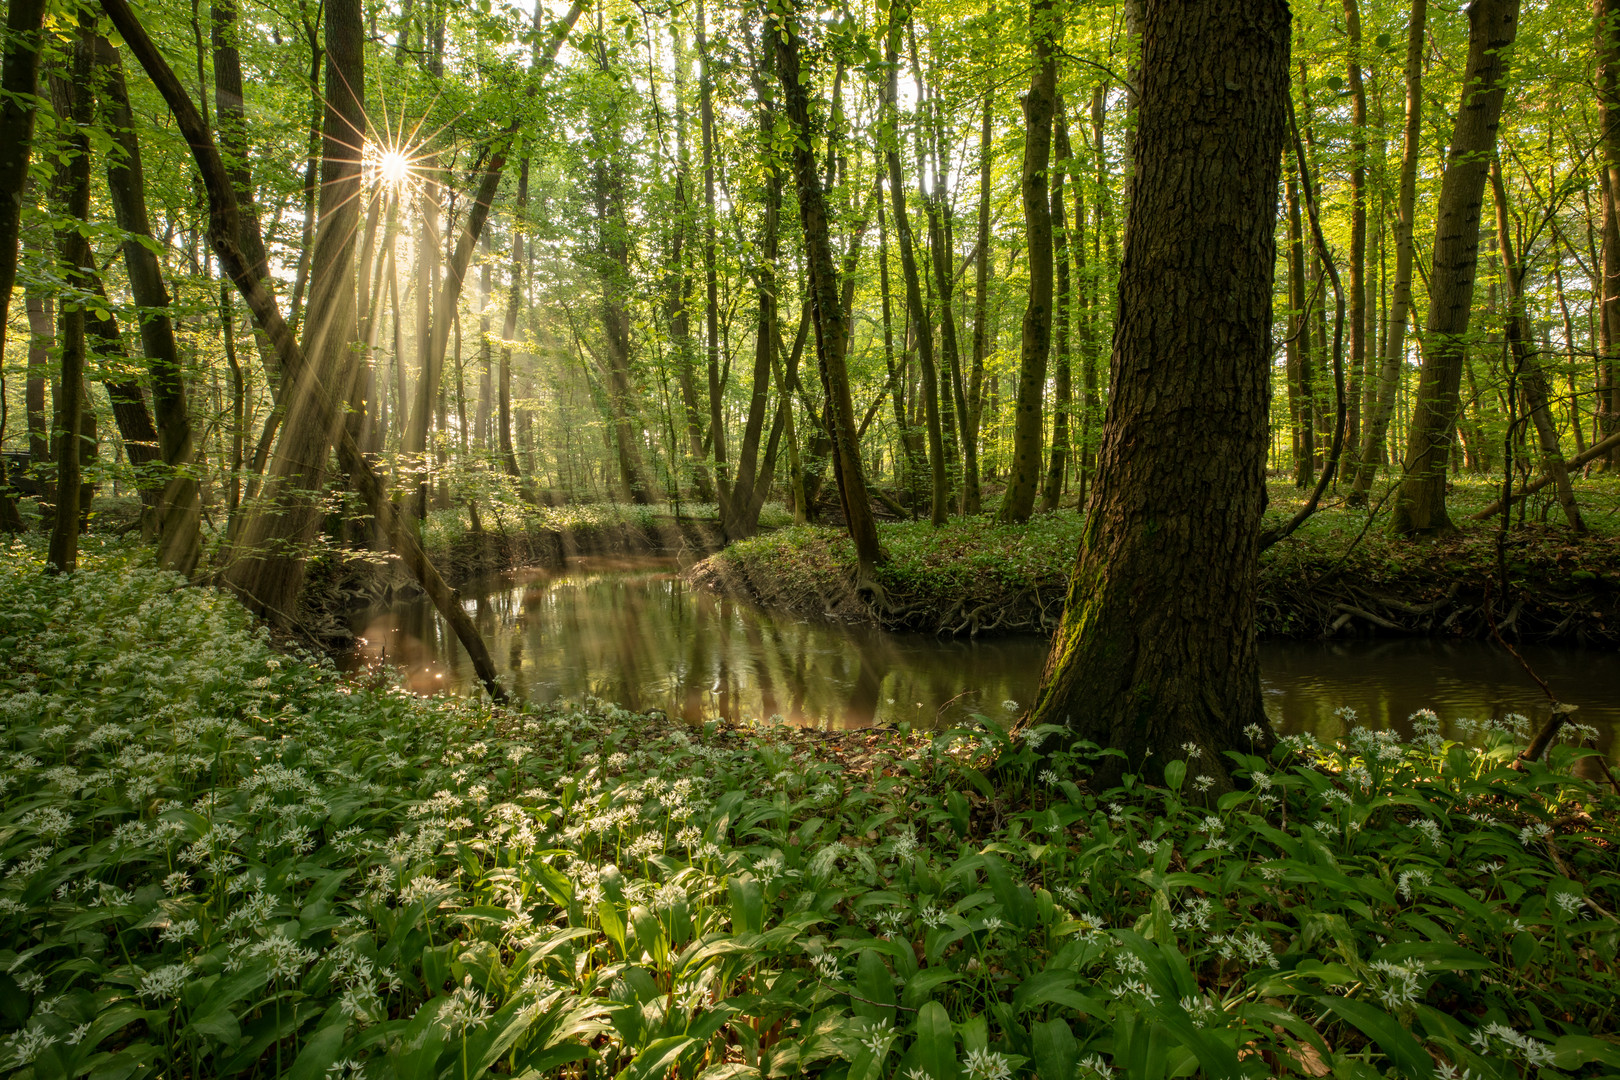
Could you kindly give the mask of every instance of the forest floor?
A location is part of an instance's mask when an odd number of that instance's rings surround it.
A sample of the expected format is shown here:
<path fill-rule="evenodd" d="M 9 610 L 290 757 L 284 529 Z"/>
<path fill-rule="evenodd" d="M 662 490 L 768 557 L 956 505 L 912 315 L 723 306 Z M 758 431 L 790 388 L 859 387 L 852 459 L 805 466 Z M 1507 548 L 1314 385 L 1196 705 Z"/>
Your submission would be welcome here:
<path fill-rule="evenodd" d="M 1448 742 L 1420 715 L 1414 742 L 1356 728 L 1346 746 L 1289 736 L 1271 752 L 1230 755 L 1246 788 L 1219 796 L 1196 753 L 1167 762 L 1162 784 L 1098 790 L 1089 782 L 1096 748 L 1042 746 L 1057 730 L 817 733 L 778 727 L 687 726 L 602 703 L 498 709 L 476 699 L 409 695 L 386 670 L 345 677 L 316 654 L 278 651 L 232 597 L 153 570 L 136 544 L 88 537 L 76 575 L 45 577 L 42 542 L 12 540 L 0 568 L 0 1069 L 33 1080 L 54 1076 L 605 1076 L 1002 1078 L 1253 1074 L 1324 1076 L 1619 1076 L 1615 831 L 1620 799 L 1570 774 L 1570 746 L 1520 772 L 1509 767 L 1527 728 L 1475 727 Z"/>
<path fill-rule="evenodd" d="M 1508 532 L 1499 565 L 1496 520 L 1475 521 L 1469 516 L 1494 499 L 1494 485 L 1464 477 L 1455 484 L 1450 501 L 1458 532 L 1442 539 L 1414 542 L 1392 537 L 1386 529 L 1388 502 L 1375 500 L 1372 510 L 1351 508 L 1330 498 L 1317 515 L 1262 556 L 1258 624 L 1261 635 L 1313 639 L 1344 635 L 1431 635 L 1488 637 L 1495 628 L 1510 639 L 1599 644 L 1620 642 L 1620 479 L 1585 480 L 1579 489 L 1590 533 L 1576 537 L 1536 499 Z M 687 572 L 694 584 L 803 616 L 880 625 L 889 629 L 949 635 L 1053 631 L 1058 623 L 1083 523 L 1079 513 L 1062 509 L 1019 526 L 999 526 L 990 515 L 954 519 L 937 531 L 926 522 L 880 522 L 879 534 L 890 560 L 878 573 L 886 595 L 872 603 L 854 593 L 854 549 L 842 533 L 826 527 L 781 528 L 729 547 Z M 1305 497 L 1286 481 L 1269 484 L 1268 523 L 1281 524 Z"/>

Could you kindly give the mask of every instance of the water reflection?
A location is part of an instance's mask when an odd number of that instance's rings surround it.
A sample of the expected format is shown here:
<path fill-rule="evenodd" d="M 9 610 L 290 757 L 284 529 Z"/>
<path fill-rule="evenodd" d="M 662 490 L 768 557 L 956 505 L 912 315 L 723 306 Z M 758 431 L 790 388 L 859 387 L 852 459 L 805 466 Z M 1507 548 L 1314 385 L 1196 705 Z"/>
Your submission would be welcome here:
<path fill-rule="evenodd" d="M 1033 691 L 1048 649 L 1046 639 L 1024 636 L 969 642 L 805 622 L 687 588 L 670 561 L 579 559 L 558 572 L 525 569 L 465 590 L 467 609 L 483 632 L 505 684 L 520 697 L 539 703 L 594 696 L 640 710 L 658 708 L 693 719 L 718 715 L 734 721 L 780 716 L 793 723 L 852 729 L 883 723 L 948 724 L 974 713 L 1009 719 Z M 1433 708 L 1444 720 L 1499 718 L 1508 711 L 1544 716 L 1541 693 L 1506 652 L 1487 643 L 1398 640 L 1337 643 L 1268 642 L 1261 647 L 1267 711 L 1285 730 L 1309 730 L 1323 738 L 1340 737 L 1346 723 L 1335 711 L 1347 705 L 1368 725 L 1400 727 L 1416 708 Z M 357 624 L 367 658 L 395 663 L 416 691 L 461 690 L 473 680 L 470 663 L 426 602 L 371 613 Z M 1525 655 L 1567 700 L 1581 707 L 1575 718 L 1600 728 L 1608 752 L 1620 710 L 1620 662 L 1611 651 L 1531 648 Z"/>

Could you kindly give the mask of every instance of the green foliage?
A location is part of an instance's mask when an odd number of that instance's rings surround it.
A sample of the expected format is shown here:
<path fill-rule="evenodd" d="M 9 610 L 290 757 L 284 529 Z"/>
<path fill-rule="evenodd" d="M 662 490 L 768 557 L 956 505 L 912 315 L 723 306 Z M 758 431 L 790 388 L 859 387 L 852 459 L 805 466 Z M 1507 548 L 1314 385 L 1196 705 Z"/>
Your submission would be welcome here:
<path fill-rule="evenodd" d="M 1413 743 L 1358 729 L 1343 747 L 1286 738 L 1271 756 L 1232 754 L 1247 786 L 1210 804 L 1199 757 L 1181 760 L 1171 788 L 1086 789 L 1095 750 L 1045 728 L 1014 738 L 989 725 L 927 738 L 901 731 L 830 742 L 782 730 L 686 729 L 594 701 L 553 711 L 506 711 L 345 679 L 311 656 L 278 654 L 232 600 L 95 549 L 75 577 L 43 578 L 35 550 L 13 545 L 0 575 L 0 749 L 6 768 L 0 792 L 0 1066 L 21 1077 L 200 1075 L 463 1077 L 477 1074 L 887 1078 L 1270 1076 L 1620 1076 L 1620 1044 L 1613 1041 L 1620 869 L 1613 855 L 1615 799 L 1539 763 L 1514 772 L 1512 732 L 1483 730 L 1483 749 L 1443 742 L 1421 713 Z"/>

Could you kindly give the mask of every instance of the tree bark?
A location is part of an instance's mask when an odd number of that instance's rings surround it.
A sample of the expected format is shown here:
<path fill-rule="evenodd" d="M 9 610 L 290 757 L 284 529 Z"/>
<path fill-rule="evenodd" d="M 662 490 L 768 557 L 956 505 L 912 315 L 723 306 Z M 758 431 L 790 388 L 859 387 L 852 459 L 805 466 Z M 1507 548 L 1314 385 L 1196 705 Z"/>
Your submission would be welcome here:
<path fill-rule="evenodd" d="M 1525 269 L 1518 265 L 1509 224 L 1509 212 L 1499 164 L 1492 161 L 1490 178 L 1495 205 L 1497 238 L 1506 288 L 1508 309 L 1505 326 L 1520 386 L 1523 390 L 1541 453 L 1541 469 L 1554 480 L 1557 499 L 1569 525 L 1575 532 L 1584 533 L 1586 528 L 1573 491 L 1555 423 L 1549 405 L 1550 395 L 1526 311 L 1523 284 Z"/>
<path fill-rule="evenodd" d="M 706 302 L 705 311 L 706 329 L 705 344 L 709 413 L 709 442 L 714 462 L 714 486 L 722 517 L 726 516 L 730 484 L 728 472 L 720 357 L 715 191 L 713 83 L 707 35 L 705 4 L 700 0 L 697 6 L 696 41 L 700 65 L 699 84 L 701 143 L 704 183 L 704 241 L 703 258 Z"/>
<path fill-rule="evenodd" d="M 1600 305 L 1601 353 L 1597 363 L 1596 410 L 1597 433 L 1593 441 L 1599 441 L 1620 430 L 1620 0 L 1594 0 L 1597 106 L 1601 158 L 1602 276 Z M 1620 452 L 1610 452 L 1604 463 L 1611 469 L 1620 466 Z"/>
<path fill-rule="evenodd" d="M 196 567 L 201 551 L 199 488 L 192 471 L 193 439 L 184 379 L 169 312 L 170 300 L 157 258 L 147 243 L 153 239 L 145 198 L 144 171 L 121 61 L 113 45 L 98 35 L 96 46 L 108 126 L 121 154 L 107 162 L 108 189 L 119 227 L 126 235 L 121 247 L 132 296 L 140 309 L 139 336 L 150 374 L 157 438 L 164 470 L 164 485 L 157 506 L 158 565 L 188 576 Z"/>
<path fill-rule="evenodd" d="M 1374 479 L 1392 415 L 1404 362 L 1406 333 L 1411 307 L 1411 282 L 1414 256 L 1413 227 L 1416 202 L 1416 183 L 1421 144 L 1423 54 L 1426 43 L 1427 0 L 1412 0 L 1405 68 L 1406 106 L 1403 152 L 1397 199 L 1396 262 L 1379 384 L 1372 415 L 1368 419 L 1350 497 L 1352 504 L 1365 502 Z"/>
<path fill-rule="evenodd" d="M 16 275 L 21 214 L 32 142 L 34 110 L 28 103 L 36 92 L 41 34 L 45 5 L 44 0 L 10 0 L 7 10 L 4 52 L 0 60 L 0 357 L 4 352 L 11 297 Z M 4 459 L 0 459 L 0 526 L 14 530 L 23 527 L 9 485 Z M 29 375 L 27 403 L 31 453 L 38 449 L 32 436 L 35 426 L 34 378 Z M 43 392 L 38 407 L 43 422 Z"/>
<path fill-rule="evenodd" d="M 1247 746 L 1246 725 L 1268 730 L 1261 699 L 1254 621 L 1259 537 L 1264 506 L 1277 185 L 1289 89 L 1289 13 L 1285 0 L 1149 0 L 1145 6 L 1138 120 L 1128 191 L 1129 210 L 1112 365 L 1113 388 L 1083 540 L 1061 620 L 1028 724 L 1065 724 L 1076 736 L 1126 754 L 1097 760 L 1094 784 L 1102 791 L 1127 770 L 1156 778 L 1187 742 L 1200 752 L 1192 766 L 1230 787 L 1223 751 Z"/>
<path fill-rule="evenodd" d="M 499 361 L 497 421 L 500 460 L 507 475 L 520 482 L 520 490 L 528 494 L 528 487 L 523 483 L 513 444 L 512 433 L 512 349 L 523 292 L 524 251 L 523 232 L 526 222 L 530 161 L 526 156 L 521 163 L 516 196 L 507 303 L 503 326 L 502 343 Z"/>
<path fill-rule="evenodd" d="M 1026 522 L 1034 506 L 1042 462 L 1042 407 L 1051 334 L 1053 281 L 1052 229 L 1047 176 L 1050 160 L 1053 118 L 1056 105 L 1056 43 L 1061 27 L 1061 15 L 1052 0 L 1031 0 L 1030 28 L 1034 57 L 1030 91 L 1024 100 L 1025 140 L 1021 187 L 1027 238 L 1029 273 L 1028 301 L 1023 319 L 1019 377 L 1014 418 L 1013 457 L 999 517 L 1004 524 Z"/>
<path fill-rule="evenodd" d="M 801 66 L 797 0 L 786 0 L 781 10 L 771 12 L 771 34 L 777 50 L 777 67 L 789 129 L 794 134 L 792 158 L 809 273 L 809 285 L 819 361 L 826 398 L 827 421 L 832 431 L 835 472 L 846 522 L 856 550 L 858 569 L 857 587 L 877 592 L 876 569 L 884 560 L 868 498 L 856 431 L 846 363 L 848 334 L 831 247 L 825 200 L 812 149 L 809 98 Z"/>
<path fill-rule="evenodd" d="M 90 273 L 92 256 L 83 226 L 89 222 L 91 152 L 88 136 L 93 104 L 90 77 L 93 66 L 93 40 L 88 22 L 81 22 L 73 41 L 67 77 L 51 77 L 51 98 L 65 129 L 63 137 L 65 158 L 58 166 L 54 193 L 63 218 L 56 234 L 58 264 L 69 287 L 83 296 L 91 292 Z M 56 504 L 47 557 L 47 572 L 70 573 L 76 570 L 80 528 L 82 431 L 84 424 L 86 346 L 86 311 L 83 303 L 59 304 L 58 339 L 61 347 L 60 376 L 56 397 Z"/>
<path fill-rule="evenodd" d="M 1437 212 L 1436 239 L 1429 288 L 1431 300 L 1426 327 L 1424 360 L 1413 402 L 1404 478 L 1399 491 L 1390 528 L 1402 535 L 1431 534 L 1453 530 L 1445 502 L 1446 472 L 1459 414 L 1459 390 L 1464 368 L 1478 254 L 1481 208 L 1489 161 L 1495 152 L 1497 130 L 1506 92 L 1509 47 L 1513 44 L 1518 26 L 1519 0 L 1475 0 L 1468 8 L 1470 35 L 1462 104 L 1455 121 Z"/>
<path fill-rule="evenodd" d="M 1060 99 L 1055 120 L 1055 145 L 1056 161 L 1050 171 L 1053 262 L 1055 276 L 1053 354 L 1054 370 L 1052 442 L 1040 503 L 1041 512 L 1054 511 L 1059 504 L 1068 463 L 1072 398 L 1070 355 L 1071 305 L 1070 245 L 1064 196 L 1064 176 L 1071 156 L 1063 107 Z"/>
<path fill-rule="evenodd" d="M 1365 326 L 1366 296 L 1367 107 L 1362 67 L 1362 39 L 1359 0 L 1343 0 L 1348 46 L 1347 69 L 1351 108 L 1351 160 L 1350 177 L 1351 213 L 1347 287 L 1349 374 L 1347 393 L 1347 418 L 1346 445 L 1352 453 L 1344 465 L 1345 475 L 1354 475 L 1357 470 L 1354 454 L 1359 446 L 1361 418 L 1361 388 L 1371 351 Z"/>
<path fill-rule="evenodd" d="M 975 300 L 972 365 L 967 394 L 967 411 L 966 442 L 974 447 L 977 474 L 977 449 L 980 426 L 985 364 L 989 348 L 989 266 L 992 147 L 992 90 L 986 89 L 982 100 L 979 152 L 979 190 L 975 271 Z M 976 474 L 964 493 L 964 514 L 971 516 L 981 512 L 983 499 Z"/>
<path fill-rule="evenodd" d="M 359 0 L 328 0 L 325 8 L 327 101 L 324 115 L 320 207 L 304 341 L 306 360 L 295 378 L 284 377 L 281 397 L 286 416 L 264 483 L 248 508 L 223 579 L 250 609 L 285 628 L 293 625 L 310 545 L 320 524 L 321 510 L 318 494 L 326 486 L 328 458 L 344 430 L 347 393 L 352 383 L 358 325 L 354 271 L 360 207 L 360 160 L 352 148 L 365 140 L 366 126 L 363 95 L 363 26 Z"/>
<path fill-rule="evenodd" d="M 1290 169 L 1285 182 L 1289 237 L 1289 286 L 1290 304 L 1289 335 L 1285 349 L 1295 486 L 1303 490 L 1314 484 L 1315 450 L 1314 402 L 1312 392 L 1308 299 L 1305 276 L 1304 240 L 1298 181 L 1294 171 Z"/>
<path fill-rule="evenodd" d="M 927 429 L 928 453 L 932 483 L 930 506 L 932 524 L 937 527 L 946 523 L 949 505 L 943 422 L 940 410 L 940 393 L 931 322 L 924 302 L 913 237 L 906 205 L 905 189 L 898 149 L 899 121 L 897 104 L 898 62 L 898 40 L 906 10 L 901 3 L 891 5 L 887 42 L 886 60 L 889 76 L 885 96 L 885 113 L 892 130 L 885 147 L 890 196 L 911 328 L 915 334 L 922 378 L 922 393 Z"/>

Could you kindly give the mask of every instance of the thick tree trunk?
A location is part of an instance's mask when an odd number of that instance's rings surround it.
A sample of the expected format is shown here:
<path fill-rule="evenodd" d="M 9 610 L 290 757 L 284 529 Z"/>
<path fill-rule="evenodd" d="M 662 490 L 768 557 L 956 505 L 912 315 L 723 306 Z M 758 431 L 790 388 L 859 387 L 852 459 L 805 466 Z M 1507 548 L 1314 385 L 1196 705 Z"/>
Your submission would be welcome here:
<path fill-rule="evenodd" d="M 1054 271 L 1055 275 L 1053 352 L 1054 370 L 1052 442 L 1040 503 L 1041 512 L 1050 512 L 1058 507 L 1068 464 L 1072 394 L 1070 356 L 1071 306 L 1070 243 L 1064 197 L 1064 180 L 1070 149 L 1063 107 L 1060 99 L 1055 122 L 1055 151 L 1057 160 L 1050 172 Z"/>
<path fill-rule="evenodd" d="M 1032 0 L 1030 14 L 1031 36 L 1035 49 L 1030 91 L 1024 99 L 1025 139 L 1021 187 L 1028 246 L 1029 294 L 1023 321 L 1017 400 L 1014 419 L 1013 457 L 999 518 L 1004 523 L 1020 523 L 1028 519 L 1034 505 L 1042 464 L 1042 407 L 1051 334 L 1053 279 L 1052 229 L 1047 176 L 1051 153 L 1052 126 L 1056 103 L 1056 45 L 1062 17 L 1052 0 Z"/>
<path fill-rule="evenodd" d="M 327 106 L 324 116 L 320 208 L 304 342 L 307 360 L 295 377 L 283 379 L 282 398 L 286 416 L 265 481 L 245 517 L 223 580 L 254 611 L 284 627 L 292 626 L 311 541 L 320 525 L 321 510 L 318 494 L 326 484 L 328 458 L 344 431 L 346 395 L 353 378 L 358 322 L 354 271 L 360 206 L 360 161 L 351 148 L 364 140 L 366 129 L 363 94 L 363 26 L 359 0 L 327 0 L 326 13 Z"/>
<path fill-rule="evenodd" d="M 1253 623 L 1267 436 L 1277 185 L 1289 89 L 1289 13 L 1285 0 L 1148 0 L 1145 10 L 1138 122 L 1128 189 L 1129 211 L 1112 366 L 1113 390 L 1082 545 L 1060 625 L 1028 724 L 1065 724 L 1078 738 L 1123 751 L 1125 758 L 1101 758 L 1094 784 L 1105 789 L 1127 770 L 1157 777 L 1187 742 L 1200 752 L 1190 771 L 1208 771 L 1220 787 L 1230 786 L 1223 751 L 1249 746 L 1245 726 L 1266 728 Z"/>
<path fill-rule="evenodd" d="M 833 259 L 824 194 L 811 147 L 810 103 L 800 59 L 799 14 L 795 0 L 787 0 L 781 11 L 772 11 L 770 34 L 777 50 L 777 67 L 789 129 L 794 134 L 792 159 L 809 273 L 809 287 L 828 421 L 832 435 L 835 471 L 846 521 L 858 560 L 858 588 L 877 591 L 876 568 L 884 559 L 870 505 L 859 448 L 846 364 L 848 329 L 839 295 L 839 283 Z"/>
<path fill-rule="evenodd" d="M 66 283 L 82 295 L 91 292 L 92 255 L 82 225 L 89 222 L 91 152 L 88 136 L 93 104 L 90 76 L 93 66 L 93 38 L 87 21 L 75 33 L 67 77 L 50 78 L 52 102 L 64 127 L 65 160 L 58 165 L 54 195 L 63 221 L 56 234 L 58 263 Z M 57 465 L 55 514 L 48 549 L 47 572 L 70 573 L 76 570 L 80 528 L 82 435 L 85 407 L 86 317 L 84 304 L 60 304 L 58 331 L 61 375 L 57 384 L 55 436 Z"/>
<path fill-rule="evenodd" d="M 36 89 L 45 0 L 10 0 L 7 10 L 4 49 L 0 62 L 0 356 L 4 355 L 11 295 L 16 275 L 21 213 L 33 135 L 34 110 L 30 103 Z M 0 458 L 0 526 L 13 531 L 23 526 L 10 490 L 4 460 Z M 26 390 L 31 453 L 36 452 L 34 384 L 30 349 L 30 374 Z M 43 424 L 43 380 L 40 384 L 39 421 Z"/>
<path fill-rule="evenodd" d="M 153 240 L 146 204 L 142 160 L 120 58 L 111 43 L 99 36 L 96 45 L 108 125 L 121 153 L 107 162 L 108 189 L 119 227 L 126 235 L 122 248 L 131 294 L 141 311 L 139 331 L 144 356 L 150 368 L 152 397 L 165 480 L 157 506 L 158 565 L 188 575 L 195 569 L 200 555 L 200 501 L 197 480 L 189 471 L 193 456 L 193 440 L 184 379 L 169 312 L 170 300 L 156 256 L 146 242 Z M 241 440 L 239 423 L 233 437 Z"/>
<path fill-rule="evenodd" d="M 1397 199 L 1396 262 L 1381 370 L 1373 412 L 1367 422 L 1350 498 L 1352 503 L 1365 502 L 1374 480 L 1393 411 L 1404 361 L 1406 332 L 1411 308 L 1411 282 L 1414 257 L 1413 226 L 1415 210 L 1417 169 L 1421 146 L 1423 52 L 1426 46 L 1427 0 L 1412 0 L 1405 68 L 1406 106 L 1403 152 Z"/>
<path fill-rule="evenodd" d="M 1430 307 L 1426 327 L 1424 360 L 1414 398 L 1403 480 L 1390 525 L 1395 532 L 1407 535 L 1446 532 L 1453 528 L 1445 506 L 1446 469 L 1459 417 L 1459 390 L 1464 369 L 1478 255 L 1481 209 L 1484 189 L 1506 91 L 1508 52 L 1518 29 L 1519 0 L 1475 0 L 1469 7 L 1470 36 L 1462 103 L 1454 125 L 1439 202 L 1433 263 L 1429 279 Z"/>

